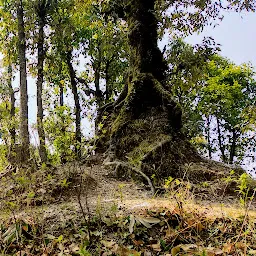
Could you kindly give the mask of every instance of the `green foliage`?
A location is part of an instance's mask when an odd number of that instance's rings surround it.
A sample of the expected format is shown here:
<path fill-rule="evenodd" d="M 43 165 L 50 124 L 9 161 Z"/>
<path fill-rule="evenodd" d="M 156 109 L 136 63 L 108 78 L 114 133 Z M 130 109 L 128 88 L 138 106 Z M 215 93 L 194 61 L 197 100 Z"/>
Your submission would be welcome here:
<path fill-rule="evenodd" d="M 249 152 L 253 150 L 256 141 L 253 138 L 255 131 L 255 118 L 253 111 L 256 101 L 255 79 L 254 78 L 255 72 L 251 64 L 243 64 L 239 66 L 216 54 L 219 49 L 212 39 L 205 39 L 201 45 L 197 45 L 193 47 L 187 44 L 180 39 L 178 39 L 169 44 L 166 56 L 170 68 L 169 75 L 169 83 L 172 85 L 171 90 L 176 99 L 181 105 L 183 109 L 183 121 L 184 125 L 183 129 L 193 144 L 197 146 L 201 152 L 206 153 L 211 157 L 213 153 L 218 152 L 224 162 L 241 162 Z"/>
<path fill-rule="evenodd" d="M 8 164 L 7 153 L 7 149 L 6 145 L 0 145 L 0 173 L 3 172 L 5 168 Z"/>
<path fill-rule="evenodd" d="M 250 108 L 256 104 L 256 95 L 254 75 L 255 74 L 253 69 L 250 64 L 245 64 L 238 66 L 226 60 L 219 57 L 217 57 L 208 63 L 208 78 L 205 86 L 203 86 L 199 93 L 198 111 L 205 116 L 211 116 L 218 120 L 220 128 L 218 132 L 219 140 L 219 146 L 226 150 L 225 151 L 222 157 L 232 163 L 235 156 L 236 156 L 238 161 L 243 159 L 245 151 L 246 151 L 250 136 L 248 132 L 250 128 L 247 121 L 244 117 Z M 222 146 L 220 143 L 221 140 Z"/>
<path fill-rule="evenodd" d="M 58 107 L 53 111 L 45 118 L 44 126 L 47 136 L 47 138 L 53 147 L 49 153 L 50 157 L 54 163 L 59 163 L 65 159 L 66 161 L 70 160 L 74 158 L 74 153 L 73 149 L 75 141 L 74 140 L 74 134 L 73 119 L 71 115 L 70 108 L 66 106 Z"/>

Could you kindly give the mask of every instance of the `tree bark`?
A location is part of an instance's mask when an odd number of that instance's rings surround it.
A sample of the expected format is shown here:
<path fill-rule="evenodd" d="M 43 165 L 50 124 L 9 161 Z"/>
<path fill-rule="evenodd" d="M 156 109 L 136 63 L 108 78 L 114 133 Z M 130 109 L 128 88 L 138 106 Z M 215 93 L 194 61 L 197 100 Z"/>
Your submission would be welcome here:
<path fill-rule="evenodd" d="M 37 121 L 39 140 L 39 153 L 41 160 L 41 162 L 46 163 L 47 161 L 47 155 L 45 143 L 45 133 L 43 125 L 43 103 L 42 94 L 43 90 L 44 74 L 43 68 L 44 68 L 45 53 L 44 46 L 44 33 L 45 21 L 46 15 L 45 4 L 40 2 L 37 9 L 38 27 L 39 31 L 38 36 L 38 46 L 37 44 L 38 52 L 37 77 Z"/>
<path fill-rule="evenodd" d="M 11 158 L 12 160 L 12 157 L 15 152 L 16 135 L 15 122 L 14 124 L 15 116 L 15 94 L 12 86 L 12 82 L 13 78 L 12 79 L 13 73 L 13 71 L 12 66 L 9 59 L 8 76 L 8 86 L 10 98 L 11 104 L 10 108 L 11 126 L 10 131 L 11 143 L 10 148 Z"/>
<path fill-rule="evenodd" d="M 59 102 L 59 103 L 62 108 L 64 105 L 64 89 L 62 83 L 60 86 Z"/>
<path fill-rule="evenodd" d="M 105 104 L 109 103 L 110 102 L 111 94 L 112 96 L 112 91 L 110 85 L 110 80 L 109 69 L 111 62 L 110 60 L 107 60 L 105 70 L 105 75 L 106 85 L 105 100 Z"/>
<path fill-rule="evenodd" d="M 16 148 L 15 146 L 16 142 L 16 138 L 15 119 L 15 94 L 12 86 L 12 82 L 13 78 L 12 79 L 13 74 L 12 63 L 11 65 L 10 54 L 9 57 L 8 76 L 8 86 L 10 99 L 11 103 L 10 110 L 11 125 L 10 130 L 10 135 L 11 139 L 9 152 L 8 155 L 8 159 L 11 163 L 14 162 L 15 162 L 15 156 Z"/>
<path fill-rule="evenodd" d="M 229 163 L 229 164 L 233 164 L 234 162 L 234 158 L 236 154 L 236 149 L 237 135 L 236 130 L 233 130 L 232 133 L 232 142 L 230 150 Z"/>
<path fill-rule="evenodd" d="M 210 131 L 211 131 L 210 129 L 211 119 L 210 121 L 210 116 L 208 116 L 207 119 L 207 140 L 208 148 L 207 146 L 208 150 L 208 155 L 209 159 L 212 159 L 212 149 Z"/>
<path fill-rule="evenodd" d="M 162 83 L 165 81 L 166 77 L 165 73 L 167 69 L 167 65 L 163 58 L 163 56 L 158 46 L 158 21 L 155 15 L 154 6 L 155 8 L 155 0 L 133 0 L 128 2 L 126 13 L 126 18 L 128 23 L 129 31 L 128 37 L 129 39 L 129 44 L 131 48 L 131 55 L 130 64 L 132 68 L 133 76 L 136 76 L 137 73 L 152 73 L 155 78 Z"/>
<path fill-rule="evenodd" d="M 113 110 L 109 115 L 107 123 L 110 125 L 109 130 L 109 141 L 103 133 L 102 140 L 108 142 L 108 162 L 119 160 L 124 161 L 128 161 L 138 168 L 149 177 L 154 173 L 152 166 L 154 166 L 160 178 L 171 176 L 176 178 L 179 168 L 179 164 L 183 164 L 194 159 L 198 156 L 193 147 L 185 140 L 181 130 L 182 125 L 181 120 L 181 109 L 173 100 L 172 96 L 166 89 L 166 73 L 167 67 L 162 54 L 157 45 L 158 37 L 157 31 L 158 27 L 158 22 L 154 11 L 155 0 L 126 0 L 124 4 L 124 17 L 128 24 L 128 35 L 130 50 L 130 72 L 127 83 L 127 90 L 119 109 L 115 103 Z"/>
<path fill-rule="evenodd" d="M 20 131 L 21 143 L 21 147 L 20 162 L 24 162 L 28 161 L 29 157 L 29 148 L 30 144 L 29 140 L 28 121 L 28 104 L 27 81 L 26 58 L 26 44 L 24 18 L 24 13 L 22 0 L 18 0 L 17 7 L 18 30 L 18 52 L 20 71 Z"/>
<path fill-rule="evenodd" d="M 76 77 L 75 71 L 72 64 L 72 52 L 70 51 L 68 51 L 66 55 L 67 64 L 68 66 L 71 83 L 71 87 L 74 98 L 75 106 L 75 120 L 76 126 L 75 139 L 76 143 L 75 147 L 75 151 L 78 158 L 81 158 L 81 151 L 80 149 L 82 140 L 81 127 L 81 108 L 80 104 L 78 91 Z"/>
<path fill-rule="evenodd" d="M 218 137 L 219 149 L 220 149 L 223 162 L 225 163 L 227 162 L 225 153 L 225 149 L 222 142 L 222 138 L 220 126 L 220 121 L 218 117 L 217 120 L 217 129 Z"/>
<path fill-rule="evenodd" d="M 98 58 L 95 60 L 94 61 L 93 65 L 94 71 L 95 75 L 94 73 L 95 79 L 94 78 L 95 88 L 95 94 L 97 106 L 100 108 L 104 103 L 104 98 L 102 92 L 100 88 L 100 82 L 101 74 L 100 76 L 101 70 L 101 65 L 102 59 L 101 54 L 100 43 L 98 43 L 98 48 L 97 46 L 98 52 Z"/>

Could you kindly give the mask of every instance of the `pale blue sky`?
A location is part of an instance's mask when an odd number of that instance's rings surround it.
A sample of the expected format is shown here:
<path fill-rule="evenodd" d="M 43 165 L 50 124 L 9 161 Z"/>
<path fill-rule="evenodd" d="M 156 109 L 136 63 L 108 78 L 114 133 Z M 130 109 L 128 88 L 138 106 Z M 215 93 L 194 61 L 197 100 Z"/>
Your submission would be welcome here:
<path fill-rule="evenodd" d="M 199 35 L 194 35 L 187 38 L 187 42 L 193 44 L 198 43 L 202 40 L 204 36 L 210 36 L 214 38 L 216 42 L 221 44 L 222 55 L 229 58 L 238 65 L 245 62 L 251 62 L 256 68 L 256 35 L 255 31 L 256 21 L 256 13 L 248 13 L 240 14 L 232 12 L 233 13 L 225 13 L 224 19 L 219 26 L 215 27 L 214 29 L 209 27 L 205 29 L 203 33 Z"/>

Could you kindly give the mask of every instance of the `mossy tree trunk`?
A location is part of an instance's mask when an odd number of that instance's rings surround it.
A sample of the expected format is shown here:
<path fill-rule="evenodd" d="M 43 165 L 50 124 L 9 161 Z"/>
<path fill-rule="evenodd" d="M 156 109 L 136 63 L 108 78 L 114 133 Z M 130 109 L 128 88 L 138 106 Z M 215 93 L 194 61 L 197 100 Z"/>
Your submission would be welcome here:
<path fill-rule="evenodd" d="M 128 160 L 132 166 L 138 168 L 148 175 L 157 174 L 159 178 L 176 174 L 179 168 L 179 164 L 190 161 L 197 156 L 196 152 L 185 139 L 181 132 L 181 110 L 178 105 L 174 102 L 171 95 L 166 89 L 165 82 L 167 66 L 159 49 L 157 44 L 158 36 L 157 32 L 158 24 L 154 9 L 155 4 L 155 0 L 130 0 L 123 4 L 124 8 L 123 13 L 128 25 L 129 31 L 128 33 L 130 49 L 130 74 L 125 98 L 121 93 L 122 101 L 118 100 L 118 104 L 115 104 L 113 110 L 110 115 L 109 127 L 108 156 L 108 162 L 119 160 L 123 162 Z M 183 154 L 186 150 L 187 154 Z"/>
<path fill-rule="evenodd" d="M 163 59 L 162 53 L 159 49 L 157 44 L 158 36 L 157 32 L 158 22 L 154 10 L 155 0 L 133 0 L 128 4 L 126 8 L 125 17 L 127 21 L 129 29 L 129 42 L 131 53 L 130 51 L 131 58 L 130 63 L 133 77 L 137 74 L 144 73 L 151 73 L 158 81 L 163 82 L 165 79 L 165 73 L 167 66 Z"/>

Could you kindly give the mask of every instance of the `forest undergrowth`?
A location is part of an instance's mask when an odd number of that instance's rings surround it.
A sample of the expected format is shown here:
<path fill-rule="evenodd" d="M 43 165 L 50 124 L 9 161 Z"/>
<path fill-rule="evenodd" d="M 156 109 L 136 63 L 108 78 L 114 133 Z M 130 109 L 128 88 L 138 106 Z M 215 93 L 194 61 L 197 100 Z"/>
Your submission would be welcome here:
<path fill-rule="evenodd" d="M 196 183 L 191 182 L 187 177 L 179 178 L 170 177 L 156 184 L 156 192 L 153 196 L 148 185 L 136 180 L 117 178 L 103 165 L 99 162 L 93 163 L 89 162 L 83 163 L 74 162 L 58 167 L 44 167 L 36 171 L 32 168 L 8 169 L 1 174 L 0 191 L 1 195 L 0 240 L 1 255 L 130 255 L 256 255 L 255 237 L 256 232 L 254 192 L 255 182 L 246 174 L 238 175 L 232 169 L 225 177 Z M 187 166 L 187 173 L 194 168 L 192 164 Z M 154 175 L 151 179 L 154 184 Z"/>

